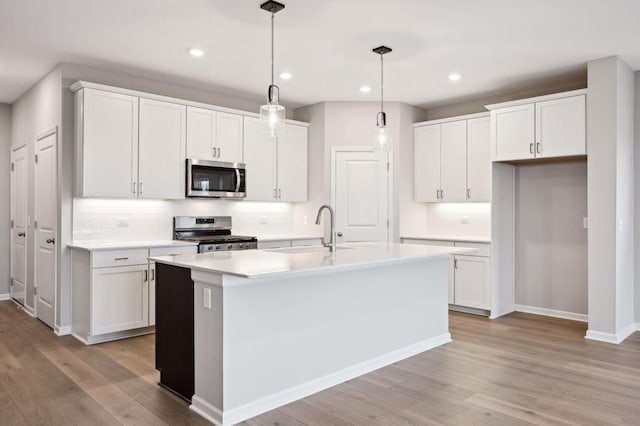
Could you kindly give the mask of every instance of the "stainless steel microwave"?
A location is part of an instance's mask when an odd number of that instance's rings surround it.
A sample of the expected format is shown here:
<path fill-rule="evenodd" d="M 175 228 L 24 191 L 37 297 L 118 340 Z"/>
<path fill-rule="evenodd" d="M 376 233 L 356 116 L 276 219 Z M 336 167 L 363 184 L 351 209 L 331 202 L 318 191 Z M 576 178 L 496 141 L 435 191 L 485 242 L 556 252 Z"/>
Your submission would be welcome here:
<path fill-rule="evenodd" d="M 245 164 L 241 163 L 222 162 L 205 160 L 187 159 L 186 178 L 186 197 L 193 197 L 241 199 L 246 198 L 246 177 Z"/>

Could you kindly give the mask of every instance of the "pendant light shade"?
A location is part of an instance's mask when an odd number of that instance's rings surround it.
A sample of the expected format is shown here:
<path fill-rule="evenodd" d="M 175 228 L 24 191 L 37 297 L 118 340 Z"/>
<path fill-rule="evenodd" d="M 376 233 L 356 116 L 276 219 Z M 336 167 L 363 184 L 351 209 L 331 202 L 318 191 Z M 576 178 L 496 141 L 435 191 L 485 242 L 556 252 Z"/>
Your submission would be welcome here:
<path fill-rule="evenodd" d="M 384 65 L 383 58 L 385 54 L 391 52 L 391 48 L 384 46 L 380 46 L 373 49 L 373 52 L 380 55 L 381 67 L 381 96 L 380 111 L 377 115 L 375 134 L 373 140 L 373 146 L 374 150 L 379 151 L 388 152 L 392 150 L 392 141 L 389 127 L 387 125 L 386 114 L 384 111 Z"/>
<path fill-rule="evenodd" d="M 272 138 L 276 138 L 282 135 L 284 131 L 285 117 L 285 107 L 279 104 L 279 88 L 274 83 L 274 24 L 275 14 L 285 8 L 284 4 L 271 0 L 261 4 L 260 8 L 271 13 L 271 83 L 268 89 L 267 104 L 260 106 L 260 118 L 263 123 L 263 126 L 267 135 Z"/>

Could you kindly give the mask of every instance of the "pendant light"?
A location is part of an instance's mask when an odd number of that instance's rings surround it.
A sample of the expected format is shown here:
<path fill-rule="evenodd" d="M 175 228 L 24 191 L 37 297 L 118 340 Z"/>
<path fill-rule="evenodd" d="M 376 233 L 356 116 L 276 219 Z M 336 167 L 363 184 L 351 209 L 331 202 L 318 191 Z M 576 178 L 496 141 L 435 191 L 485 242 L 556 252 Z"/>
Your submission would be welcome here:
<path fill-rule="evenodd" d="M 279 88 L 274 83 L 274 22 L 275 14 L 285 8 L 284 4 L 271 0 L 261 4 L 260 8 L 271 13 L 271 83 L 268 89 L 268 102 L 260 107 L 260 117 L 264 124 L 265 130 L 269 137 L 274 138 L 282 135 L 284 129 L 285 111 L 285 107 L 279 104 Z"/>
<path fill-rule="evenodd" d="M 380 55 L 381 71 L 381 96 L 380 111 L 377 115 L 377 122 L 373 144 L 374 150 L 388 152 L 392 149 L 392 144 L 390 130 L 387 126 L 386 117 L 384 110 L 384 64 L 383 59 L 385 54 L 392 52 L 391 48 L 384 46 L 380 46 L 373 49 L 373 52 Z"/>

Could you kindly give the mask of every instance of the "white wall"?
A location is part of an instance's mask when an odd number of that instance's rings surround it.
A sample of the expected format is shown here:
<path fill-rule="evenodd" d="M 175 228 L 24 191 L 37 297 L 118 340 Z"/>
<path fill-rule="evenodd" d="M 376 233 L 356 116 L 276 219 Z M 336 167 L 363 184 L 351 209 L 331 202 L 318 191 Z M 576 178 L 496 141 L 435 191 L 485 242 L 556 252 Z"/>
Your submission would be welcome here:
<path fill-rule="evenodd" d="M 635 195 L 634 204 L 635 216 L 634 231 L 635 235 L 634 254 L 635 258 L 634 273 L 635 289 L 634 287 L 635 303 L 634 309 L 635 315 L 635 322 L 640 324 L 640 182 L 640 93 L 640 71 L 636 71 L 635 76 L 635 146 L 634 154 L 635 160 Z"/>
<path fill-rule="evenodd" d="M 27 145 L 28 158 L 33 158 L 35 151 L 35 139 L 37 135 L 56 127 L 60 130 L 62 113 L 61 90 L 61 72 L 60 67 L 56 67 L 22 96 L 12 105 L 11 128 L 11 135 L 12 149 Z M 30 191 L 28 202 L 28 214 L 32 220 L 27 225 L 27 284 L 25 302 L 28 309 L 34 309 L 34 278 L 33 274 L 34 254 L 34 239 L 29 237 L 34 235 L 33 221 L 34 211 L 34 202 L 33 191 Z M 28 161 L 29 188 L 34 188 L 34 162 Z M 57 249 L 62 250 L 62 246 L 58 244 Z"/>
<path fill-rule="evenodd" d="M 587 128 L 589 236 L 588 271 L 589 329 L 586 337 L 604 340 L 618 341 L 624 338 L 633 325 L 633 195 L 634 191 L 633 174 L 633 102 L 634 84 L 633 73 L 619 57 L 610 57 L 588 62 Z"/>
<path fill-rule="evenodd" d="M 0 295 L 9 294 L 10 274 L 10 229 L 9 225 L 10 219 L 10 181 L 11 135 L 11 105 L 0 104 L 0 225 L 0 266 Z"/>
<path fill-rule="evenodd" d="M 515 188 L 516 222 L 515 230 L 516 266 L 516 304 L 587 315 L 587 231 L 583 226 L 583 220 L 587 215 L 587 162 L 560 163 L 516 166 Z"/>

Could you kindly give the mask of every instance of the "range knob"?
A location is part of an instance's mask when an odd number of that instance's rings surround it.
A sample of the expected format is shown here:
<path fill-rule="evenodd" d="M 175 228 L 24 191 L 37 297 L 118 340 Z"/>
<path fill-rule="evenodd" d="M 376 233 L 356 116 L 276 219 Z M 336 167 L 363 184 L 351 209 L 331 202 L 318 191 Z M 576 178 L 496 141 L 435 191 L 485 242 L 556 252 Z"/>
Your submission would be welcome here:
<path fill-rule="evenodd" d="M 216 250 L 219 250 L 223 247 L 221 245 L 217 245 L 215 246 Z"/>
<path fill-rule="evenodd" d="M 231 250 L 232 248 L 233 250 L 233 245 L 231 244 L 230 243 L 227 247 L 227 249 Z"/>

